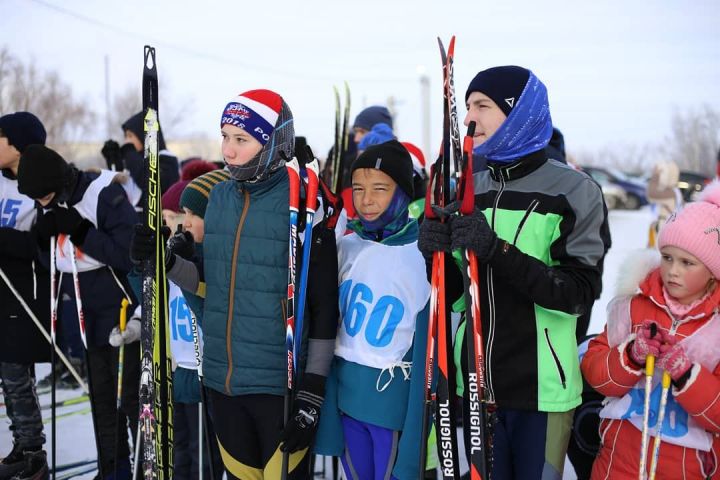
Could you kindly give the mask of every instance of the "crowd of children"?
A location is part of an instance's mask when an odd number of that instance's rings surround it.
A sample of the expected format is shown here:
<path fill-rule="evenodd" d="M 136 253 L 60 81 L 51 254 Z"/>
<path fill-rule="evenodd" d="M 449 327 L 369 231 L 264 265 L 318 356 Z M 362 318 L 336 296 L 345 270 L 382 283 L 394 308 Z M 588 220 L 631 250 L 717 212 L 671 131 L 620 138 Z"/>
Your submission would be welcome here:
<path fill-rule="evenodd" d="M 170 231 L 164 262 L 169 281 L 169 330 L 173 359 L 175 450 L 174 478 L 269 479 L 281 478 L 284 458 L 288 459 L 288 479 L 310 479 L 314 454 L 340 457 L 345 479 L 418 479 L 424 475 L 422 410 L 431 290 L 430 266 L 435 252 L 474 251 L 482 283 L 479 305 L 482 321 L 486 402 L 492 406 L 491 479 L 561 479 L 575 411 L 580 405 L 584 379 L 606 399 L 600 412 L 600 449 L 592 469 L 592 478 L 637 478 L 641 468 L 657 470 L 657 478 L 715 478 L 720 446 L 720 355 L 716 345 L 720 337 L 720 186 L 713 183 L 697 201 L 671 213 L 659 231 L 656 260 L 637 255 L 623 270 L 625 288 L 609 305 L 606 329 L 591 341 L 580 365 L 575 332 L 577 317 L 588 314 L 602 287 L 603 260 L 610 246 L 607 212 L 600 188 L 586 175 L 549 156 L 546 149 L 554 132 L 546 86 L 530 69 L 504 65 L 479 72 L 467 87 L 465 125 L 474 122 L 473 153 L 483 166 L 474 173 L 474 208 L 470 214 L 424 219 L 414 202 L 424 199 L 427 177 L 424 157 L 416 146 L 396 140 L 389 111 L 377 105 L 361 111 L 353 125 L 358 153 L 341 174 L 347 222 L 338 224 L 335 198 L 320 189 L 318 210 L 311 225 L 300 224 L 297 250 L 288 242 L 290 178 L 285 164 L 296 154 L 294 117 L 283 96 L 269 90 L 249 90 L 232 98 L 219 113 L 224 168 L 197 160 L 179 170 L 175 156 L 163 152 L 163 217 Z M 126 147 L 110 141 L 102 148 L 109 170 L 81 172 L 47 146 L 41 121 L 22 111 L 0 117 L 0 201 L 11 215 L 0 224 L 0 268 L 12 272 L 12 282 L 0 285 L 1 316 L 0 373 L 15 449 L 0 464 L 0 480 L 48 478 L 43 432 L 32 367 L 50 356 L 38 328 L 49 329 L 49 271 L 59 271 L 58 294 L 72 298 L 85 325 L 81 328 L 98 458 L 98 479 L 130 480 L 138 427 L 141 330 L 136 266 L 154 255 L 155 232 L 137 222 L 143 191 L 141 115 L 125 122 Z M 289 257 L 308 264 L 306 310 L 297 373 L 287 421 L 283 422 L 289 371 L 286 335 Z M 456 304 L 464 292 L 462 273 L 453 255 L 446 255 L 446 300 Z M 468 373 L 464 306 L 458 307 L 463 317 L 455 342 L 458 379 Z M 119 346 L 125 350 L 122 398 L 116 403 Z M 135 313 L 122 331 L 118 327 L 118 312 L 124 299 Z M 464 425 L 470 425 L 470 391 L 460 383 Z M 650 391 L 646 391 L 645 368 L 655 364 Z M 658 461 L 654 460 L 654 437 L 661 438 Z M 311 242 L 310 258 L 302 259 L 303 243 Z M 464 428 L 466 455 L 470 456 L 469 428 Z M 309 194 L 302 180 L 301 199 Z M 18 342 L 33 348 L 12 349 Z"/>

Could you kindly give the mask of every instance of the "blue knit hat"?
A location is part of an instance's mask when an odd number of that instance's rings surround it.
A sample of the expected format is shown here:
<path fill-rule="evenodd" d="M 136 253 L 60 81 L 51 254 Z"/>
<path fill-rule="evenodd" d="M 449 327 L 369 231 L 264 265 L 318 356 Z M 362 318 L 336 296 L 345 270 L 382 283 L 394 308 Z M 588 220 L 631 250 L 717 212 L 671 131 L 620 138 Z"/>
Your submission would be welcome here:
<path fill-rule="evenodd" d="M 392 129 L 393 125 L 392 117 L 388 109 L 383 106 L 372 106 L 366 108 L 359 113 L 355 119 L 353 126 L 353 128 L 361 128 L 369 131 L 375 125 L 379 123 L 386 124 Z"/>
<path fill-rule="evenodd" d="M 22 154 L 29 145 L 36 144 L 44 145 L 46 141 L 46 131 L 43 125 L 37 117 L 31 113 L 22 111 L 0 116 L 0 136 L 8 138 L 8 143 L 16 148 Z"/>
<path fill-rule="evenodd" d="M 373 145 L 384 143 L 396 139 L 391 128 L 386 124 L 382 123 L 378 123 L 373 125 L 369 132 L 364 136 L 358 145 L 358 150 L 362 151 Z"/>

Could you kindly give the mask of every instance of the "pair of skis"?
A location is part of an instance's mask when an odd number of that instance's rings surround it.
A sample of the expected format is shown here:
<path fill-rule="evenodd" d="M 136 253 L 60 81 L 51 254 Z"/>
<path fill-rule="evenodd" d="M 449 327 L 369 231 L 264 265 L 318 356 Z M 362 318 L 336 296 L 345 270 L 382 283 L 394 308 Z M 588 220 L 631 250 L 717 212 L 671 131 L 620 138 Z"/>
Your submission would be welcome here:
<path fill-rule="evenodd" d="M 169 338 L 167 334 L 168 304 L 168 292 L 164 260 L 165 252 L 164 238 L 161 232 L 162 227 L 160 177 L 158 149 L 159 132 L 158 111 L 158 80 L 155 49 L 145 45 L 144 52 L 143 89 L 145 173 L 147 188 L 146 201 L 143 212 L 143 220 L 146 226 L 155 233 L 155 256 L 142 265 L 142 319 L 141 342 L 142 351 L 140 389 L 140 420 L 143 444 L 143 473 L 145 480 L 170 480 L 173 474 L 172 385 L 172 374 Z"/>
<path fill-rule="evenodd" d="M 346 166 L 343 161 L 349 146 L 349 120 L 351 104 L 350 90 L 347 82 L 345 82 L 345 104 L 342 110 L 342 124 L 341 121 L 341 107 L 340 94 L 337 87 L 333 87 L 335 100 L 335 137 L 330 164 L 332 167 L 332 173 L 331 186 L 334 193 L 339 195 L 343 185 L 343 177 Z"/>
<path fill-rule="evenodd" d="M 452 366 L 452 328 L 450 312 L 450 300 L 446 298 L 445 283 L 446 253 L 439 251 L 433 254 L 431 282 L 430 312 L 425 377 L 425 401 L 423 415 L 423 438 L 427 438 L 428 419 L 434 406 L 436 432 L 441 474 L 444 479 L 458 479 L 460 474 L 459 467 L 455 406 L 455 378 Z M 474 208 L 474 199 L 472 153 L 475 124 L 471 122 L 461 147 L 454 84 L 454 55 L 455 39 L 453 35 L 446 53 L 442 40 L 438 39 L 443 67 L 444 102 L 443 107 L 443 140 L 441 152 L 431 170 L 426 199 L 425 217 L 447 222 L 451 214 L 471 215 Z M 479 273 L 475 253 L 469 249 L 463 252 L 463 269 L 468 361 L 468 373 L 465 383 L 469 393 L 469 424 L 464 427 L 469 430 L 470 446 L 470 479 L 477 480 L 488 478 L 490 454 L 487 428 L 487 402 L 485 396 L 485 366 L 480 307 Z M 437 352 L 438 379 L 436 396 L 432 396 L 432 383 Z M 420 457 L 421 473 L 425 468 L 426 450 L 424 441 Z M 457 179 L 455 192 L 451 192 L 450 176 L 454 173 Z M 454 167 L 451 171 L 451 158 Z"/>
<path fill-rule="evenodd" d="M 286 165 L 289 181 L 289 233 L 288 278 L 287 296 L 285 306 L 286 329 L 287 373 L 287 386 L 284 398 L 284 425 L 289 424 L 293 395 L 298 375 L 298 364 L 302 341 L 308 278 L 313 221 L 318 204 L 317 198 L 319 185 L 319 163 L 309 151 L 312 161 L 301 167 L 296 157 L 287 161 Z M 302 176 L 306 177 L 305 216 L 306 214 L 302 258 L 299 282 L 296 283 L 296 259 L 298 236 L 298 223 L 300 212 L 300 197 Z M 282 479 L 288 478 L 289 472 L 289 452 L 285 451 L 282 456 Z M 297 316 L 296 314 L 295 295 L 296 286 L 298 286 Z"/>

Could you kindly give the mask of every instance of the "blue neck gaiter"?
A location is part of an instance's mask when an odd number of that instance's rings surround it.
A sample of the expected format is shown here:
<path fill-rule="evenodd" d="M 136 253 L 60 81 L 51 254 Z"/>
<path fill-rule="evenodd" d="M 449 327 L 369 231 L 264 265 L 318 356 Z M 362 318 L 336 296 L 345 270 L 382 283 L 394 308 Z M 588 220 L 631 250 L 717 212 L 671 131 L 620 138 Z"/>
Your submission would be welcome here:
<path fill-rule="evenodd" d="M 500 127 L 487 141 L 473 149 L 473 155 L 484 157 L 490 161 L 500 163 L 511 163 L 522 157 L 546 147 L 552 135 L 552 124 L 546 87 L 531 71 L 527 83 L 515 107 Z"/>

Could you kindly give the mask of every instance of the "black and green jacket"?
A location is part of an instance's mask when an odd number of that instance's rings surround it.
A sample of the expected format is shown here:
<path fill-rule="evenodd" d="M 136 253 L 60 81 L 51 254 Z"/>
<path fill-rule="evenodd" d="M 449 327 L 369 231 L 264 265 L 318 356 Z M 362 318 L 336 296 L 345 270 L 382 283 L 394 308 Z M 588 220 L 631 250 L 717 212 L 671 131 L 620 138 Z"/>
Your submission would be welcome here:
<path fill-rule="evenodd" d="M 610 243 L 607 214 L 600 188 L 588 176 L 554 160 L 549 160 L 541 150 L 510 164 L 488 164 L 489 170 L 474 174 L 476 207 L 483 212 L 499 238 L 496 250 L 487 265 L 480 265 L 481 308 L 488 390 L 488 395 L 499 407 L 546 412 L 565 412 L 580 404 L 582 388 L 575 335 L 576 318 L 592 306 L 602 287 L 602 262 Z M 462 281 L 458 268 L 447 268 L 454 273 L 448 280 L 450 299 L 462 295 Z M 467 359 L 463 346 L 462 365 L 466 372 Z"/>

